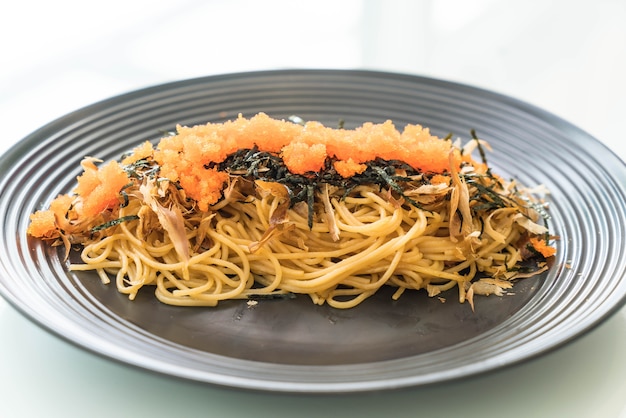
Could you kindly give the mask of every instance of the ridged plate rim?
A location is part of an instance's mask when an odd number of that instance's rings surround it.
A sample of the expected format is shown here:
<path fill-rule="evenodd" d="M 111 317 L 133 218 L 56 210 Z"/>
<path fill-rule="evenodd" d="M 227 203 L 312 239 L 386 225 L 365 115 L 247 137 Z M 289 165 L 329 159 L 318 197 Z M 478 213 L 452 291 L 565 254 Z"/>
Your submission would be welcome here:
<path fill-rule="evenodd" d="M 389 389 L 438 383 L 496 370 L 541 356 L 589 332 L 622 307 L 626 299 L 625 258 L 626 169 L 623 162 L 599 141 L 563 119 L 520 100 L 472 86 L 420 76 L 364 70 L 277 70 L 218 75 L 172 82 L 127 93 L 79 109 L 44 126 L 13 146 L 0 159 L 0 215 L 4 221 L 0 246 L 0 294 L 28 318 L 45 329 L 89 351 L 132 366 L 185 379 L 232 387 L 269 391 L 321 393 L 352 392 Z M 87 292 L 68 279 L 63 265 L 44 248 L 25 238 L 28 215 L 62 190 L 66 191 L 79 169 L 77 163 L 86 151 L 103 158 L 116 158 L 120 152 L 120 145 L 111 141 L 90 141 L 107 130 L 139 144 L 147 134 L 143 121 L 161 120 L 164 129 L 179 123 L 220 120 L 264 110 L 262 103 L 267 107 L 327 118 L 338 108 L 350 125 L 373 118 L 425 124 L 441 134 L 446 127 L 476 129 L 485 137 L 503 133 L 507 138 L 494 140 L 498 155 L 490 158 L 495 166 L 506 171 L 511 167 L 528 166 L 531 170 L 511 174 L 532 182 L 546 182 L 554 192 L 551 198 L 552 227 L 562 236 L 554 266 L 529 302 L 510 318 L 480 336 L 432 352 L 404 358 L 352 365 L 313 366 L 273 364 L 214 355 L 158 338 L 137 327 L 122 323 L 104 307 L 95 307 Z M 159 358 L 160 349 L 182 354 L 180 360 Z M 39 282 L 30 276 L 33 271 L 49 272 Z M 116 334 L 114 341 L 96 337 L 98 332 Z M 80 139 L 74 142 L 62 142 L 67 137 Z"/>

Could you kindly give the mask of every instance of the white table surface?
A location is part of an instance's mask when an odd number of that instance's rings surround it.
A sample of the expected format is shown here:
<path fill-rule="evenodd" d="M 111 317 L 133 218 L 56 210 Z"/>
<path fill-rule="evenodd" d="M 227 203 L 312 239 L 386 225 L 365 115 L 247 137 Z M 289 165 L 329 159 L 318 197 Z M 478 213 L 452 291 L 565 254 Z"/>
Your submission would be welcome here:
<path fill-rule="evenodd" d="M 0 153 L 42 125 L 80 107 L 130 90 L 184 78 L 241 71 L 284 68 L 362 68 L 411 73 L 472 84 L 522 99 L 563 117 L 598 138 L 625 160 L 626 143 L 622 126 L 626 117 L 626 6 L 625 0 L 557 1 L 438 0 L 426 1 L 327 0 L 305 1 L 186 0 L 85 2 L 76 0 L 2 2 L 0 33 Z M 249 392 L 182 381 L 142 371 L 90 354 L 44 331 L 0 299 L 0 417 L 203 416 L 290 417 L 294 416 L 559 417 L 626 417 L 626 308 L 571 344 L 532 361 L 483 376 L 440 385 L 369 394 L 314 396 Z"/>

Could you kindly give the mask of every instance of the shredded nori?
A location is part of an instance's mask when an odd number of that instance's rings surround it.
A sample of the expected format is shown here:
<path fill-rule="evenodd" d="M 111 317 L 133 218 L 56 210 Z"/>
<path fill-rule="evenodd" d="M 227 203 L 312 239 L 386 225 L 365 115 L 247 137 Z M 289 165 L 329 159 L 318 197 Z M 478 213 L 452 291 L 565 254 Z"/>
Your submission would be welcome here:
<path fill-rule="evenodd" d="M 96 226 L 91 229 L 92 234 L 99 231 L 115 226 L 128 221 L 135 220 L 139 219 L 139 216 L 135 215 L 128 215 L 130 216 L 126 216 L 112 220 L 102 224 Z"/>
<path fill-rule="evenodd" d="M 124 166 L 124 169 L 129 177 L 141 180 L 144 178 L 154 178 L 158 173 L 160 169 L 160 166 L 152 161 L 147 159 L 141 159 L 129 164 Z"/>
<path fill-rule="evenodd" d="M 260 151 L 255 147 L 251 149 L 241 149 L 229 155 L 225 160 L 218 164 L 212 163 L 205 167 L 228 172 L 232 175 L 239 175 L 255 180 L 259 180 L 276 182 L 286 185 L 289 191 L 292 205 L 301 202 L 306 202 L 311 209 L 315 190 L 319 190 L 324 183 L 344 189 L 346 195 L 357 186 L 367 184 L 374 184 L 381 188 L 389 187 L 408 202 L 416 207 L 420 208 L 418 203 L 403 194 L 403 184 L 410 182 L 415 182 L 415 177 L 422 174 L 404 162 L 396 160 L 386 160 L 379 158 L 366 163 L 365 171 L 346 179 L 336 172 L 333 165 L 334 159 L 327 157 L 323 169 L 318 172 L 311 172 L 304 174 L 291 174 L 280 157 L 273 153 Z M 402 170 L 402 175 L 397 174 L 397 170 Z"/>
<path fill-rule="evenodd" d="M 506 197 L 499 193 L 491 186 L 485 185 L 481 180 L 481 176 L 470 175 L 466 175 L 465 180 L 468 185 L 475 187 L 475 193 L 470 198 L 470 200 L 476 203 L 472 206 L 474 211 L 485 211 L 494 210 L 499 208 L 510 207 L 513 203 L 510 198 Z"/>

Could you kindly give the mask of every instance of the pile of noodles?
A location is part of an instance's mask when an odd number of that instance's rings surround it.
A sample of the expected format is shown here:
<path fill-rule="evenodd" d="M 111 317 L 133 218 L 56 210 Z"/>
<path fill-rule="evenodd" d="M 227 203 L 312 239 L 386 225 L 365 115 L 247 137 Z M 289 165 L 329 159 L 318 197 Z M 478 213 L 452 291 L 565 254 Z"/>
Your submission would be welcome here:
<path fill-rule="evenodd" d="M 329 128 L 313 121 L 304 124 L 272 119 L 261 113 L 249 119 L 241 117 L 229 123 L 179 127 L 176 133 L 162 139 L 156 148 L 147 141 L 120 160 L 103 163 L 90 157 L 82 161 L 84 170 L 73 193 L 59 196 L 45 209 L 32 214 L 29 235 L 70 248 L 79 243 L 82 262 L 70 265 L 72 270 L 94 270 L 106 284 L 113 278 L 118 290 L 133 299 L 142 288 L 152 286 L 159 301 L 172 305 L 214 306 L 221 300 L 264 298 L 306 294 L 316 303 L 345 309 L 358 305 L 385 285 L 395 287 L 394 299 L 408 290 L 425 289 L 431 297 L 455 287 L 460 302 L 469 301 L 474 308 L 474 295 L 504 294 L 516 280 L 547 269 L 546 259 L 554 254 L 548 229 L 543 224 L 544 206 L 535 196 L 545 190 L 528 190 L 491 172 L 484 155 L 488 144 L 474 136 L 465 146 L 435 136 L 419 125 L 409 125 L 400 133 L 391 122 L 364 125 L 354 130 Z M 470 155 L 478 149 L 480 162 Z M 529 270 L 524 261 L 535 260 Z"/>

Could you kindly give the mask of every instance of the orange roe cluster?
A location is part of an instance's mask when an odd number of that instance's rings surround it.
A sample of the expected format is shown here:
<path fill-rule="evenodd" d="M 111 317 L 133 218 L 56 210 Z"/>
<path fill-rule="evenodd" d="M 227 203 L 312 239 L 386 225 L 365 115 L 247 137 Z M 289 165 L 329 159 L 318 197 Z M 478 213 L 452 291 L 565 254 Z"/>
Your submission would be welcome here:
<path fill-rule="evenodd" d="M 532 237 L 529 241 L 534 250 L 541 254 L 544 258 L 548 258 L 556 254 L 556 248 L 548 245 L 546 241 L 542 239 L 536 237 Z"/>
<path fill-rule="evenodd" d="M 70 195 L 61 195 L 52 201 L 48 210 L 38 211 L 30 216 L 30 223 L 27 232 L 32 236 L 43 238 L 53 238 L 59 235 L 60 230 L 69 227 L 69 215 L 73 219 L 93 219 L 105 211 L 116 207 L 120 201 L 120 191 L 131 181 L 119 162 L 113 161 L 100 167 L 96 166 L 93 158 L 85 158 L 82 163 L 84 171 L 77 179 L 77 185 L 73 192 L 77 195 L 78 199 Z M 72 215 L 68 213 L 72 208 Z"/>
<path fill-rule="evenodd" d="M 119 204 L 119 194 L 122 188 L 130 182 L 128 175 L 117 161 L 112 161 L 107 164 L 99 168 L 92 162 L 83 163 L 85 170 L 83 174 L 77 178 L 78 184 L 74 191 L 77 195 L 82 197 L 82 207 L 80 210 L 81 214 L 87 217 L 95 217 L 105 210 L 113 207 Z"/>
<path fill-rule="evenodd" d="M 27 230 L 27 233 L 32 236 L 42 238 L 52 238 L 56 230 L 56 220 L 55 213 L 51 210 L 44 211 L 38 211 L 30 215 L 30 221 L 31 221 Z"/>
<path fill-rule="evenodd" d="M 187 136 L 164 138 L 159 145 L 159 149 L 154 152 L 154 158 L 160 166 L 160 176 L 179 183 L 187 195 L 196 201 L 200 210 L 207 211 L 210 205 L 218 201 L 221 195 L 224 184 L 228 178 L 228 173 L 204 167 L 209 163 L 213 162 L 215 158 L 220 159 L 226 158 L 219 144 L 195 135 L 187 135 Z"/>
<path fill-rule="evenodd" d="M 36 237 L 49 239 L 56 238 L 59 234 L 59 229 L 68 222 L 67 217 L 67 213 L 72 204 L 73 197 L 69 195 L 60 195 L 51 202 L 49 210 L 38 211 L 30 215 L 30 223 L 27 231 L 29 235 Z"/>
<path fill-rule="evenodd" d="M 162 139 L 158 147 L 161 152 L 198 153 L 197 161 L 220 163 L 230 154 L 240 149 L 252 148 L 256 145 L 260 151 L 280 153 L 289 171 L 295 174 L 321 171 L 327 157 L 335 158 L 351 170 L 344 170 L 347 178 L 364 169 L 362 164 L 377 158 L 405 161 L 414 168 L 425 172 L 442 173 L 449 170 L 449 154 L 452 148 L 451 142 L 431 135 L 429 129 L 416 125 L 408 125 L 400 133 L 390 120 L 381 124 L 367 123 L 353 130 L 328 128 L 317 122 L 308 122 L 302 125 L 282 120 L 273 119 L 263 113 L 259 113 L 248 120 L 240 115 L 237 119 L 220 124 L 211 123 L 192 127 L 178 127 L 176 135 Z"/>
<path fill-rule="evenodd" d="M 360 163 L 355 162 L 352 158 L 348 158 L 348 160 L 339 160 L 334 162 L 333 165 L 337 173 L 343 177 L 347 178 L 356 174 L 362 174 L 366 169 L 368 165 Z"/>

